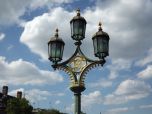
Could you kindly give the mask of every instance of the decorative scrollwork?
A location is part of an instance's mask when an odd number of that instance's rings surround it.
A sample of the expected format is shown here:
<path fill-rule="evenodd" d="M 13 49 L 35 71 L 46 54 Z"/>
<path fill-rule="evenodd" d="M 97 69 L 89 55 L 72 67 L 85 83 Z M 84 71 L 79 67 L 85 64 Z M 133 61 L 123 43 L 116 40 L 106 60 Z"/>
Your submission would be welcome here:
<path fill-rule="evenodd" d="M 79 85 L 80 86 L 85 86 L 84 83 L 84 82 L 86 75 L 90 69 L 95 67 L 101 65 L 103 66 L 105 62 L 104 58 L 103 60 L 99 60 L 95 61 L 87 58 L 82 52 L 79 46 L 78 46 L 75 52 L 71 58 L 70 58 L 66 61 L 62 63 L 53 65 L 53 68 L 65 71 L 70 77 L 71 84 L 72 88 L 74 85 L 74 87 Z"/>

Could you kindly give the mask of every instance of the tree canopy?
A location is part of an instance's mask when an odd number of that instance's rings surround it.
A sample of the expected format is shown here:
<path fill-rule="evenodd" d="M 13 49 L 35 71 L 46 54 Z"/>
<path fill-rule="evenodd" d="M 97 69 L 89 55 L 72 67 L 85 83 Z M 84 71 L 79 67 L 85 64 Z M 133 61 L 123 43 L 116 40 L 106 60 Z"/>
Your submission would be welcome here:
<path fill-rule="evenodd" d="M 23 99 L 13 98 L 15 99 L 11 99 L 7 101 L 7 105 L 6 110 L 7 114 L 32 114 L 33 107 L 29 104 L 29 101 L 24 98 Z"/>
<path fill-rule="evenodd" d="M 54 109 L 49 109 L 47 110 L 42 110 L 37 113 L 40 114 L 64 114 L 59 111 L 60 110 Z"/>

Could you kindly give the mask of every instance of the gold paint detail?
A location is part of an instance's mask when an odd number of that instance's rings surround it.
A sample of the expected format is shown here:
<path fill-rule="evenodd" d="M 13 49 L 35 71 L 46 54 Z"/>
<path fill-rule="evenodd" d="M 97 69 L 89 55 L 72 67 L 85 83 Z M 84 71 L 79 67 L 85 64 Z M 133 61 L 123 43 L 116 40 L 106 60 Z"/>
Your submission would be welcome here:
<path fill-rule="evenodd" d="M 71 68 L 72 72 L 78 73 L 82 72 L 85 67 L 87 66 L 87 62 L 85 58 L 86 57 L 80 56 L 82 55 L 78 55 L 74 57 L 69 63 L 69 67 Z"/>

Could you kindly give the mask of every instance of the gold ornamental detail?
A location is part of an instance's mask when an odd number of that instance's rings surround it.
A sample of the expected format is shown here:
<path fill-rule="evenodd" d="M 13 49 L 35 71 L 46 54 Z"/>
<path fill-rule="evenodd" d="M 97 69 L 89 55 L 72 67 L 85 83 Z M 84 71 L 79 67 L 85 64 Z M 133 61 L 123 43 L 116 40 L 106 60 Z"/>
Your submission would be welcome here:
<path fill-rule="evenodd" d="M 78 73 L 82 72 L 85 67 L 87 66 L 87 62 L 85 58 L 86 57 L 80 56 L 82 55 L 79 55 L 75 56 L 69 63 L 70 68 L 71 67 L 72 72 Z"/>

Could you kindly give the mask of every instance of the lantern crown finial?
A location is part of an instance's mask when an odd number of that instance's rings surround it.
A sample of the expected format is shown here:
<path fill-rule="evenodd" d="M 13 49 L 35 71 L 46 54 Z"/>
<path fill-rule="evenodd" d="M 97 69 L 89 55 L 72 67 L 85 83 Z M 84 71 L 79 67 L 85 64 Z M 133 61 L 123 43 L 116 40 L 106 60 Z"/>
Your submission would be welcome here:
<path fill-rule="evenodd" d="M 58 27 L 56 30 L 55 37 L 58 38 L 58 30 L 59 32 Z"/>
<path fill-rule="evenodd" d="M 100 20 L 99 25 L 99 31 L 103 30 L 102 29 L 102 24 Z"/>
<path fill-rule="evenodd" d="M 75 11 L 77 12 L 77 16 L 80 16 L 80 9 L 79 8 Z"/>

